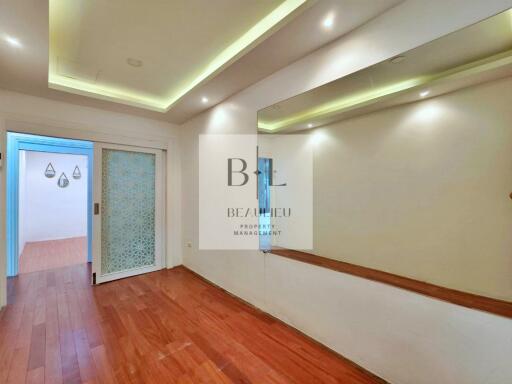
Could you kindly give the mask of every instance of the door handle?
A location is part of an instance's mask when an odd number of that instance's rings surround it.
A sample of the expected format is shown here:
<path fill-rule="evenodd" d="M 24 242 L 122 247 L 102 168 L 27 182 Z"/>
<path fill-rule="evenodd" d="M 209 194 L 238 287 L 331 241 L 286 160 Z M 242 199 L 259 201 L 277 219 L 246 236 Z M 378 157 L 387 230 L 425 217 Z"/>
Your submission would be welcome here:
<path fill-rule="evenodd" d="M 94 203 L 94 215 L 99 215 L 99 203 Z"/>

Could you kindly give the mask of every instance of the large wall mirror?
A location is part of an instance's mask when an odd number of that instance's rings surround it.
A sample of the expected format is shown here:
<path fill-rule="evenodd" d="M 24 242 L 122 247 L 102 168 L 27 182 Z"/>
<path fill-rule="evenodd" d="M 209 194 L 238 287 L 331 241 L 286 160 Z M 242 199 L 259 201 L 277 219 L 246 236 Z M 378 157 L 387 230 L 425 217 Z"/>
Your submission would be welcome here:
<path fill-rule="evenodd" d="M 512 9 L 378 64 L 263 109 L 258 112 L 259 152 L 264 158 L 289 157 L 309 144 L 312 152 L 312 191 L 311 210 L 312 246 L 305 250 L 312 254 L 371 268 L 462 291 L 512 302 Z M 300 189 L 269 186 L 264 202 L 271 206 L 293 200 L 302 193 Z M 273 136 L 295 136 L 305 138 L 295 147 L 286 146 L 286 151 L 273 145 Z M 285 237 L 274 235 L 262 242 L 267 247 L 293 248 Z M 274 184 L 278 184 L 285 171 L 278 160 L 273 163 Z"/>

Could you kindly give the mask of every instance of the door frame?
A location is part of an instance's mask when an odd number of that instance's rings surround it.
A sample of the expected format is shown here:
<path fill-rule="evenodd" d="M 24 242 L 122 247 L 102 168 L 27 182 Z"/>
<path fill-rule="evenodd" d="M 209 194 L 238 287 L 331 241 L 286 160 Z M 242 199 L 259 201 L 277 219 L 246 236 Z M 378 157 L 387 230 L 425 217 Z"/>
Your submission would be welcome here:
<path fill-rule="evenodd" d="M 68 139 L 12 132 L 7 131 L 7 203 L 6 210 L 7 218 L 6 261 L 7 267 L 6 269 L 8 277 L 17 275 L 19 264 L 19 151 L 22 150 L 42 152 L 84 155 L 88 157 L 87 190 L 87 228 L 88 262 L 92 262 L 92 203 L 93 181 L 93 169 L 94 143 L 89 141 Z"/>
<path fill-rule="evenodd" d="M 92 247 L 93 251 L 92 268 L 92 283 L 97 284 L 159 270 L 165 268 L 166 264 L 164 247 L 165 243 L 165 223 L 166 215 L 165 192 L 165 179 L 163 157 L 163 151 L 159 149 L 126 145 L 96 142 L 94 146 L 94 180 L 95 180 L 93 193 L 94 205 L 98 204 L 98 210 L 94 212 L 93 219 L 93 242 Z M 140 267 L 122 271 L 109 273 L 104 275 L 101 274 L 101 238 L 102 232 L 101 228 L 102 174 L 102 153 L 103 149 L 110 149 L 122 151 L 147 153 L 155 155 L 155 264 L 150 266 Z"/>

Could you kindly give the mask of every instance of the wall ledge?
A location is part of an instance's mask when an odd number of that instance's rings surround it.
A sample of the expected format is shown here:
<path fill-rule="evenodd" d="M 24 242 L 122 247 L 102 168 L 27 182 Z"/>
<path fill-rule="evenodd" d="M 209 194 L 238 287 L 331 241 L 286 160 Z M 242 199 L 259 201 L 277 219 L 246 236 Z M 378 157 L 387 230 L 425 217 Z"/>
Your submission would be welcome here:
<path fill-rule="evenodd" d="M 309 264 L 336 271 L 375 281 L 393 286 L 461 306 L 468 308 L 482 311 L 512 319 L 512 302 L 487 297 L 448 288 L 417 280 L 370 268 L 328 258 L 300 251 L 282 248 L 276 248 L 271 251 L 272 254 Z"/>

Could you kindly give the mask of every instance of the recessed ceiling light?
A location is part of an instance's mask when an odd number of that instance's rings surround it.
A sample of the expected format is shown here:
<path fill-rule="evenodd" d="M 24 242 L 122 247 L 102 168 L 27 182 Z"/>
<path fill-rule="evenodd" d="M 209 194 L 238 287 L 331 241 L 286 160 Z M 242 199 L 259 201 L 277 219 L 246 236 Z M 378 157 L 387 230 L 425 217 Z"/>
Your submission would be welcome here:
<path fill-rule="evenodd" d="M 10 45 L 18 48 L 22 46 L 19 40 L 18 39 L 11 36 L 4 36 L 4 40 Z"/>
<path fill-rule="evenodd" d="M 127 58 L 126 63 L 127 61 L 127 64 L 133 67 L 138 68 L 142 66 L 143 64 L 142 60 L 137 59 L 133 58 Z"/>
<path fill-rule="evenodd" d="M 405 61 L 405 56 L 401 55 L 393 57 L 389 60 L 391 63 L 396 64 L 402 62 L 404 59 Z"/>
<path fill-rule="evenodd" d="M 312 122 L 311 124 L 310 122 L 307 126 L 308 128 L 312 128 L 313 126 Z"/>
<path fill-rule="evenodd" d="M 202 97 L 202 100 L 201 98 L 202 103 L 208 103 L 209 99 L 206 97 Z"/>
<path fill-rule="evenodd" d="M 420 97 L 425 97 L 429 95 L 430 93 L 431 92 L 427 90 L 425 91 L 420 92 Z"/>
<path fill-rule="evenodd" d="M 322 24 L 325 28 L 329 29 L 333 26 L 334 22 L 334 15 L 333 13 L 329 13 L 325 18 L 322 23 Z"/>

